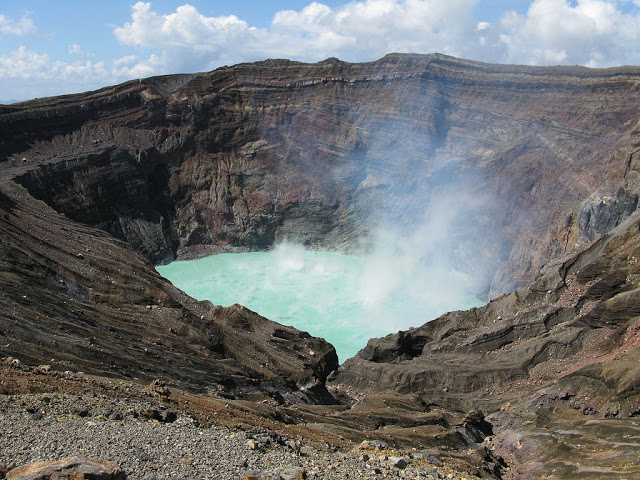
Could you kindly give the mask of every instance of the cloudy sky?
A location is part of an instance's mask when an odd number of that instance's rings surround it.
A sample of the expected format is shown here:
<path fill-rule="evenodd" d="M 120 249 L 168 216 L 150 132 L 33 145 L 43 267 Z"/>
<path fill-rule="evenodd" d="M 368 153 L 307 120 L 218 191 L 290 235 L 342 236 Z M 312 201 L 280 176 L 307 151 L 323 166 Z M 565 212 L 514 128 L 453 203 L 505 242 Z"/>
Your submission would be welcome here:
<path fill-rule="evenodd" d="M 285 58 L 313 62 L 332 56 L 351 62 L 375 60 L 390 52 L 440 53 L 489 62 L 539 65 L 572 64 L 600 67 L 629 64 L 640 65 L 640 0 L 353 0 L 328 0 L 317 2 L 298 0 L 192 0 L 188 2 L 165 0 L 141 2 L 123 0 L 7 1 L 0 2 L 0 101 L 16 100 L 88 90 L 136 78 L 168 73 L 207 71 L 220 66 L 269 58 Z"/>

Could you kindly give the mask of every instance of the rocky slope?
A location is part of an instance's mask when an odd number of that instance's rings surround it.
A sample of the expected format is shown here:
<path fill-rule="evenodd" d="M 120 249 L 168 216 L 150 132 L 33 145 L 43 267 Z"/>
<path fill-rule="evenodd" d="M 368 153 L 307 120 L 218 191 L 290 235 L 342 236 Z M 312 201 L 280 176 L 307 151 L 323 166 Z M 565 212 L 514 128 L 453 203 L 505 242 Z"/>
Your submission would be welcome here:
<path fill-rule="evenodd" d="M 0 361 L 0 459 L 0 478 L 12 480 L 31 478 L 113 478 L 104 474 L 104 467 L 96 469 L 94 463 L 77 457 L 107 458 L 122 468 L 129 478 L 153 478 L 280 479 L 389 478 L 442 479 L 467 480 L 477 468 L 469 465 L 464 469 L 456 468 L 465 465 L 460 458 L 453 462 L 443 459 L 435 449 L 422 449 L 418 443 L 408 449 L 399 449 L 380 441 L 365 441 L 356 445 L 333 434 L 282 421 L 283 415 L 268 405 L 228 400 L 214 395 L 198 396 L 154 383 L 146 388 L 131 382 L 53 371 L 42 367 L 30 368 L 11 360 Z M 59 471 L 57 477 L 40 472 L 45 468 Z M 67 468 L 56 468 L 55 461 L 61 462 Z M 37 468 L 33 461 L 48 463 Z M 78 471 L 86 476 L 74 476 Z M 259 406 L 260 412 L 250 411 Z"/>
<path fill-rule="evenodd" d="M 0 310 L 0 353 L 17 357 L 32 364 L 51 364 L 59 370 L 83 371 L 105 375 L 146 380 L 163 377 L 186 388 L 198 390 L 214 389 L 230 394 L 299 395 L 301 400 L 323 394 L 322 385 L 327 375 L 338 366 L 334 347 L 323 340 L 311 337 L 307 333 L 274 323 L 238 305 L 224 308 L 189 298 L 157 274 L 152 264 L 129 246 L 100 230 L 75 223 L 41 203 L 21 194 L 18 187 L 12 198 L 0 192 Z"/>
<path fill-rule="evenodd" d="M 492 440 L 497 451 L 514 466 L 511 474 L 529 477 L 555 474 L 559 478 L 636 478 L 640 473 L 636 460 L 640 436 L 640 237 L 640 214 L 639 210 L 620 225 L 574 256 L 547 266 L 536 281 L 526 288 L 501 297 L 481 308 L 449 313 L 420 327 L 369 341 L 368 346 L 342 365 L 332 380 L 336 385 L 348 386 L 358 391 L 415 393 L 427 404 L 445 406 L 465 411 L 475 407 L 487 412 L 496 434 Z"/>
<path fill-rule="evenodd" d="M 640 67 L 601 70 L 487 65 L 438 55 L 390 55 L 375 62 L 351 65 L 332 58 L 314 65 L 278 60 L 227 67 L 209 73 L 144 79 L 91 92 L 0 107 L 0 354 L 32 365 L 49 364 L 53 373 L 4 366 L 0 394 L 102 389 L 106 377 L 132 380 L 129 396 L 136 396 L 136 384 L 162 377 L 170 387 L 164 400 L 210 423 L 220 422 L 218 412 L 229 408 L 230 421 L 290 432 L 342 448 L 373 438 L 400 449 L 417 448 L 430 458 L 476 476 L 634 477 L 638 439 L 638 257 L 640 166 Z M 275 324 L 239 306 L 223 308 L 189 298 L 156 273 L 152 264 L 224 250 L 267 248 L 280 238 L 291 237 L 309 246 L 343 250 L 372 244 L 380 227 L 403 238 L 417 231 L 435 232 L 443 239 L 436 254 L 450 259 L 450 266 L 475 278 L 479 292 L 496 299 L 484 307 L 446 315 L 419 328 L 375 340 L 338 370 L 334 347 L 301 331 Z M 101 376 L 97 384 L 85 379 L 78 371 Z M 56 372 L 74 373 L 73 381 Z"/>

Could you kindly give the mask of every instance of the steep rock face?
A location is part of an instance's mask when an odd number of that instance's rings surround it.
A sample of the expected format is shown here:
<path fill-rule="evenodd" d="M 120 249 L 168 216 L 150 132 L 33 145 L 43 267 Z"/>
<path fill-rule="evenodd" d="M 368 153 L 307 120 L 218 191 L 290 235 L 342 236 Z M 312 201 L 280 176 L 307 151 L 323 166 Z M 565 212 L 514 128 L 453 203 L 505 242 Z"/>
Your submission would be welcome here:
<path fill-rule="evenodd" d="M 638 107 L 638 69 L 538 68 L 488 65 L 437 55 L 390 55 L 374 63 L 350 64 L 331 59 L 312 65 L 283 61 L 270 61 L 226 67 L 207 74 L 141 80 L 87 94 L 41 100 L 2 108 L 0 120 L 3 135 L 0 150 L 8 166 L 28 167 L 14 178 L 34 195 L 76 221 L 97 226 L 132 244 L 154 262 L 168 261 L 177 254 L 186 256 L 232 248 L 262 249 L 287 236 L 311 246 L 340 249 L 351 248 L 379 226 L 405 234 L 434 215 L 427 206 L 448 212 L 446 229 L 455 244 L 451 249 L 454 267 L 477 277 L 482 290 L 494 296 L 532 280 L 541 264 L 591 240 L 632 210 L 637 193 Z M 590 210 L 586 203 L 593 194 L 612 199 L 620 188 L 626 200 Z"/>
<path fill-rule="evenodd" d="M 446 387 L 449 392 L 468 393 L 528 379 L 545 362 L 567 363 L 564 368 L 584 360 L 586 344 L 597 363 L 611 360 L 609 353 L 619 348 L 634 348 L 640 304 L 638 294 L 640 213 L 636 212 L 621 225 L 575 256 L 546 266 L 539 278 L 528 287 L 500 297 L 479 308 L 448 313 L 419 327 L 371 340 L 354 358 L 347 360 L 335 377 L 337 382 L 372 390 L 394 389 L 405 392 L 439 391 Z M 548 371 L 549 379 L 559 372 Z"/>
<path fill-rule="evenodd" d="M 351 65 L 332 58 L 314 65 L 285 61 L 269 61 L 220 69 L 210 73 L 146 79 L 83 94 L 37 100 L 0 108 L 0 146 L 4 268 L 3 335 L 10 339 L 2 351 L 7 354 L 26 353 L 19 344 L 46 319 L 53 321 L 50 333 L 41 335 L 30 360 L 85 358 L 87 370 L 106 371 L 119 361 L 97 360 L 92 346 L 66 338 L 66 348 L 57 348 L 53 334 L 66 328 L 89 328 L 83 338 L 105 339 L 104 354 L 130 366 L 125 343 L 144 340 L 151 325 L 151 351 L 189 343 L 199 361 L 215 357 L 218 367 L 230 358 L 244 366 L 242 341 L 236 348 L 231 339 L 242 335 L 234 325 L 228 335 L 215 310 L 197 305 L 162 279 L 133 250 L 156 262 L 231 248 L 265 248 L 279 238 L 292 237 L 308 245 L 342 250 L 358 244 L 380 225 L 408 235 L 420 225 L 447 231 L 442 254 L 451 256 L 455 268 L 480 278 L 479 285 L 493 295 L 530 279 L 543 261 L 554 258 L 616 225 L 638 205 L 638 69 L 630 68 L 603 70 L 493 66 L 436 55 L 390 55 L 376 62 Z M 294 369 L 310 370 L 320 381 L 335 365 L 328 346 L 318 344 L 319 359 L 304 357 Z M 266 358 L 249 368 L 252 380 L 266 374 L 261 365 L 277 365 Z M 185 368 L 161 368 L 158 363 L 152 374 L 189 371 Z M 120 343 L 113 340 L 122 328 L 128 333 Z M 107 328 L 115 336 L 97 334 Z M 230 377 L 224 367 L 220 379 Z"/>
<path fill-rule="evenodd" d="M 494 426 L 496 451 L 514 466 L 513 475 L 536 478 L 555 473 L 561 478 L 577 478 L 583 475 L 604 478 L 639 474 L 633 459 L 636 444 L 618 445 L 623 431 L 632 436 L 640 433 L 637 417 L 640 406 L 640 242 L 640 212 L 635 212 L 627 220 L 576 255 L 547 266 L 536 281 L 526 288 L 498 298 L 481 308 L 449 313 L 420 327 L 369 341 L 367 347 L 343 364 L 332 379 L 332 386 L 364 392 L 395 392 L 419 395 L 425 404 L 463 410 L 480 406 Z M 605 455 L 614 448 L 617 452 L 615 458 Z M 583 445 L 595 445 L 587 450 Z"/>

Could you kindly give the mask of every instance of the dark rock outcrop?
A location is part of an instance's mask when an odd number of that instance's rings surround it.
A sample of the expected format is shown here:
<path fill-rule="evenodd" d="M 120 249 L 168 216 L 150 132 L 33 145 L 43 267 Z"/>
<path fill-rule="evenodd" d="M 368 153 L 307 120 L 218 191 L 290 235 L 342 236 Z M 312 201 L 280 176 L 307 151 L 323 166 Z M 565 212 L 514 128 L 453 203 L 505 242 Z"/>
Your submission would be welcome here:
<path fill-rule="evenodd" d="M 640 433 L 636 418 L 640 402 L 640 211 L 636 213 L 575 256 L 547 265 L 536 281 L 526 288 L 501 297 L 480 308 L 447 314 L 418 328 L 371 340 L 354 358 L 347 360 L 332 379 L 333 386 L 365 392 L 395 392 L 419 395 L 424 404 L 466 411 L 477 406 L 492 414 L 487 419 L 493 424 L 495 448 L 522 475 L 532 478 L 558 472 L 559 478 L 576 478 L 583 475 L 605 478 L 639 474 L 631 459 L 638 445 L 617 443 L 622 430 L 632 436 Z M 617 450 L 616 458 L 605 456 L 604 451 Z M 598 445 L 585 450 L 581 445 Z"/>
<path fill-rule="evenodd" d="M 625 218 L 635 211 L 638 205 L 638 194 L 631 194 L 627 191 L 621 189 L 617 192 L 615 197 L 603 197 L 597 194 L 594 194 L 584 201 L 582 206 L 578 214 L 578 225 L 581 232 L 588 240 L 593 241 L 601 235 L 609 231 L 616 226 Z"/>

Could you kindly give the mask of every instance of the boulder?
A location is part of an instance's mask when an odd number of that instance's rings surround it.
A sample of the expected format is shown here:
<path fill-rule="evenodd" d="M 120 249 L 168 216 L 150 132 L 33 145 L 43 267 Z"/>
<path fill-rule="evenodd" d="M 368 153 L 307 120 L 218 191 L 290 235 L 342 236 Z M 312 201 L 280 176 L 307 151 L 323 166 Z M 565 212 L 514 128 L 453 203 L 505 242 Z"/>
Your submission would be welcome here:
<path fill-rule="evenodd" d="M 61 480 L 65 479 L 74 480 L 124 480 L 127 478 L 126 474 L 119 466 L 112 462 L 103 460 L 84 457 L 70 457 L 55 461 L 45 461 L 32 463 L 10 470 L 6 475 L 7 480 Z"/>

